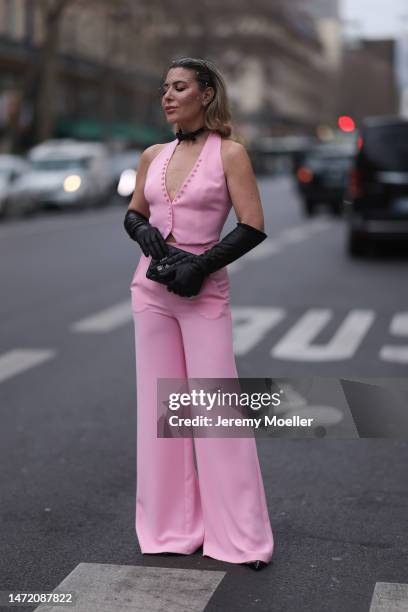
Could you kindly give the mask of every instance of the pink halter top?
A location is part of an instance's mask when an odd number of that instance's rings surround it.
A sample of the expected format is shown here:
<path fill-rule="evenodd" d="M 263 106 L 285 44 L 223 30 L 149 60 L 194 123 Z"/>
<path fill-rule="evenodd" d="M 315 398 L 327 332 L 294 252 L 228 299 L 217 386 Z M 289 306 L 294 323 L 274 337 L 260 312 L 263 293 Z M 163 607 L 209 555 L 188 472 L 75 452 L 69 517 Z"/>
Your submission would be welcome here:
<path fill-rule="evenodd" d="M 210 131 L 204 144 L 201 152 L 194 166 L 172 201 L 167 193 L 165 177 L 168 164 L 178 143 L 178 138 L 165 145 L 149 165 L 145 181 L 144 194 L 150 208 L 150 224 L 158 228 L 165 240 L 171 232 L 179 244 L 205 244 L 219 241 L 220 234 L 232 206 L 223 168 L 221 154 L 221 136 L 216 132 Z"/>

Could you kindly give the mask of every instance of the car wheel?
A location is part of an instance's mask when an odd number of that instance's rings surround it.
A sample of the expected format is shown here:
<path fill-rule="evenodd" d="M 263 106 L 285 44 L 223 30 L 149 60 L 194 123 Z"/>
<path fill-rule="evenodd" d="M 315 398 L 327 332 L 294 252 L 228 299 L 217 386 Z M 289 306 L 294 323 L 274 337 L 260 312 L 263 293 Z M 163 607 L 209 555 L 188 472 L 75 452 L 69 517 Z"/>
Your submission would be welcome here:
<path fill-rule="evenodd" d="M 21 216 L 24 218 L 29 218 L 35 215 L 38 209 L 35 205 L 35 204 L 32 203 L 25 206 L 24 207 L 21 212 Z"/>
<path fill-rule="evenodd" d="M 361 240 L 355 232 L 350 231 L 348 238 L 348 242 L 347 246 L 348 254 L 353 257 L 363 256 L 365 252 L 365 244 L 363 244 Z"/>
<path fill-rule="evenodd" d="M 308 198 L 304 200 L 304 210 L 306 215 L 309 216 L 313 216 L 313 215 L 315 211 L 315 202 L 312 200 Z"/>
<path fill-rule="evenodd" d="M 4 219 L 7 217 L 7 202 L 5 201 L 4 200 L 3 204 L 0 209 L 0 216 L 3 220 Z"/>

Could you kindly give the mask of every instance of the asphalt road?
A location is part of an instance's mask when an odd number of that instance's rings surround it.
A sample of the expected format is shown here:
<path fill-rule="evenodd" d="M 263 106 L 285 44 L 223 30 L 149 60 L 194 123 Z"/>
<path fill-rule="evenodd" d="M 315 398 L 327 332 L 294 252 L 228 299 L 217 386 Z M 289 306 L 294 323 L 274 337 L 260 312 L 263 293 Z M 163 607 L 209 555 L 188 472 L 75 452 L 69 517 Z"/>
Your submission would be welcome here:
<path fill-rule="evenodd" d="M 0 225 L 1 331 L 0 355 L 1 465 L 0 590 L 51 591 L 81 563 L 192 570 L 225 572 L 205 608 L 207 612 L 223 609 L 283 612 L 368 612 L 376 583 L 408 583 L 408 443 L 406 439 L 257 439 L 275 544 L 273 562 L 260 573 L 200 555 L 165 557 L 140 554 L 134 528 L 136 405 L 133 326 L 131 319 L 129 285 L 139 257 L 138 247 L 123 231 L 124 206 L 114 205 L 99 210 L 76 213 L 44 213 L 30 219 L 7 221 Z M 408 254 L 388 252 L 355 262 L 346 256 L 344 222 L 323 212 L 311 220 L 303 217 L 295 188 L 288 178 L 259 179 L 269 239 L 230 268 L 234 326 L 234 344 L 239 374 L 243 377 L 342 377 L 407 381 L 408 349 L 407 275 Z M 176 594 L 166 610 L 200 608 L 178 606 Z M 232 214 L 223 233 L 236 225 Z"/>

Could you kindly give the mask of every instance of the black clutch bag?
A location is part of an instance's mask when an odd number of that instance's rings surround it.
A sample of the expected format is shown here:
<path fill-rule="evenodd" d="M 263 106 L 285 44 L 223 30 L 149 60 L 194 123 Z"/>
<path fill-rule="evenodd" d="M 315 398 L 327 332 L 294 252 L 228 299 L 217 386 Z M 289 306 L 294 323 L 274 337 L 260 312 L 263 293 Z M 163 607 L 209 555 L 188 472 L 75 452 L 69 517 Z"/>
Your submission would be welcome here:
<path fill-rule="evenodd" d="M 175 271 L 178 265 L 193 256 L 193 253 L 189 252 L 167 244 L 169 252 L 166 256 L 159 260 L 152 259 L 146 272 L 146 277 L 151 280 L 164 284 L 166 284 L 174 278 Z M 171 263 L 168 263 L 168 259 L 172 259 Z"/>

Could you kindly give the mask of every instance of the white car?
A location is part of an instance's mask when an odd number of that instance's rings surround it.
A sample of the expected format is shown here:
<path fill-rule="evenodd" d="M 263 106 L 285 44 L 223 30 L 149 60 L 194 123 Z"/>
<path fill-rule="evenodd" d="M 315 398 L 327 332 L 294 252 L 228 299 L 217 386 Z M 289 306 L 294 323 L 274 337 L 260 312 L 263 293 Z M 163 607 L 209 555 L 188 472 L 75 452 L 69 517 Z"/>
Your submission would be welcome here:
<path fill-rule="evenodd" d="M 109 165 L 109 151 L 105 144 L 99 143 L 70 140 L 51 140 L 38 145 L 29 151 L 27 158 L 30 164 L 30 170 L 15 181 L 9 194 L 9 198 L 13 208 L 19 208 L 22 213 L 32 212 L 42 207 L 65 208 L 80 208 L 93 205 L 104 205 L 112 193 L 112 180 Z"/>
<path fill-rule="evenodd" d="M 142 153 L 142 151 L 138 149 L 129 149 L 113 154 L 111 158 L 111 170 L 113 177 L 115 187 L 115 191 L 118 197 L 127 201 L 131 198 L 135 188 L 137 169 Z"/>
<path fill-rule="evenodd" d="M 24 159 L 16 155 L 0 154 L 0 216 L 6 216 L 11 213 L 8 197 L 9 193 L 15 181 L 26 173 L 28 172 L 30 166 Z"/>

